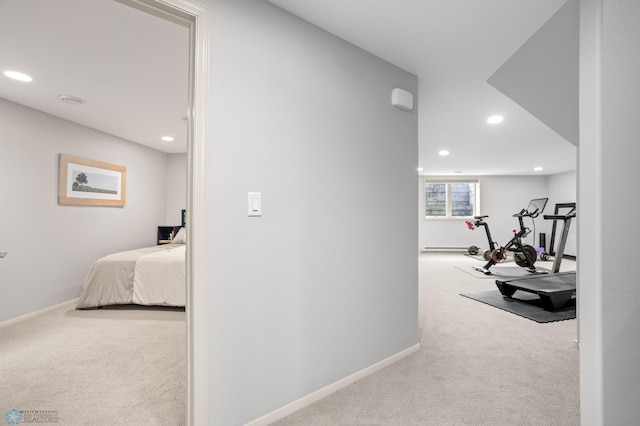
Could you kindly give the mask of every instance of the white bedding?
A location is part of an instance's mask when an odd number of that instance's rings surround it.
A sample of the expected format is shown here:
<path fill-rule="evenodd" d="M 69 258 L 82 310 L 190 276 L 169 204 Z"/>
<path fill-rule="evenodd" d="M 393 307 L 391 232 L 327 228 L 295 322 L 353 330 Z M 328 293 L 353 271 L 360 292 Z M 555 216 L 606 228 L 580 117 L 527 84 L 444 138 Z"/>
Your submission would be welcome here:
<path fill-rule="evenodd" d="M 185 244 L 167 244 L 116 253 L 102 258 L 95 262 L 89 271 L 85 281 L 82 294 L 76 307 L 79 309 L 90 308 L 107 305 L 128 304 L 172 306 L 185 307 L 186 287 L 185 258 L 186 248 Z"/>

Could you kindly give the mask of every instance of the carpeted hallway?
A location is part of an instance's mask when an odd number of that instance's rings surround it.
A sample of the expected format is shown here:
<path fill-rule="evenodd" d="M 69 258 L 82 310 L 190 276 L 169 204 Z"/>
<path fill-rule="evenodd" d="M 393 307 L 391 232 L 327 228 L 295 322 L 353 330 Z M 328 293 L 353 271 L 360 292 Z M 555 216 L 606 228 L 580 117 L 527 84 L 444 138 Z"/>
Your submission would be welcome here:
<path fill-rule="evenodd" d="M 493 279 L 475 277 L 467 270 L 480 262 L 460 253 L 434 253 L 420 254 L 420 333 L 422 350 L 401 361 L 275 423 L 279 426 L 380 425 L 579 425 L 578 354 L 575 343 L 576 319 L 540 324 L 459 295 L 496 288 Z M 1 328 L 0 375 L 0 408 L 3 418 L 10 409 L 55 413 L 62 425 L 182 425 L 185 417 L 185 315 L 183 310 L 168 308 L 117 307 L 78 312 L 68 305 L 28 320 Z M 575 262 L 564 261 L 562 270 L 575 270 Z M 549 261 L 540 265 L 550 267 Z"/>
<path fill-rule="evenodd" d="M 482 263 L 460 253 L 434 253 L 420 254 L 420 320 L 422 350 L 401 361 L 277 422 L 277 426 L 300 425 L 403 425 L 579 425 L 579 369 L 576 345 L 576 320 L 571 320 L 541 324 L 464 297 L 459 294 L 495 289 L 494 279 L 480 279 L 461 270 Z M 575 262 L 563 261 L 562 270 L 575 270 Z M 540 262 L 541 266 L 550 268 L 551 262 Z"/>

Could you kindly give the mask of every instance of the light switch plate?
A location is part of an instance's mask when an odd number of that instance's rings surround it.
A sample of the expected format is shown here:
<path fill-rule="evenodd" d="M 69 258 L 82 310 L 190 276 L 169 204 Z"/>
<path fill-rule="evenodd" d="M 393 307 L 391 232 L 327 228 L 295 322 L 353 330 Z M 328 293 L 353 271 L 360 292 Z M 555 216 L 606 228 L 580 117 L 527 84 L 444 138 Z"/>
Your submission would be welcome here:
<path fill-rule="evenodd" d="M 248 217 L 258 217 L 262 216 L 261 199 L 261 192 L 248 192 Z"/>

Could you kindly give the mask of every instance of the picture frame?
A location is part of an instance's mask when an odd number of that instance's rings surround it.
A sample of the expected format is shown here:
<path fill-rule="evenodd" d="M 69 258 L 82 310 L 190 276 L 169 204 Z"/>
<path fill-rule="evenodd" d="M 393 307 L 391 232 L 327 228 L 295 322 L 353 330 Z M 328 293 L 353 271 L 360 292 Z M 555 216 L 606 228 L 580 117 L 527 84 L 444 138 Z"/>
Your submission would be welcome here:
<path fill-rule="evenodd" d="M 124 207 L 126 200 L 126 167 L 64 154 L 60 154 L 59 165 L 59 185 L 58 204 L 65 205 L 106 206 Z"/>

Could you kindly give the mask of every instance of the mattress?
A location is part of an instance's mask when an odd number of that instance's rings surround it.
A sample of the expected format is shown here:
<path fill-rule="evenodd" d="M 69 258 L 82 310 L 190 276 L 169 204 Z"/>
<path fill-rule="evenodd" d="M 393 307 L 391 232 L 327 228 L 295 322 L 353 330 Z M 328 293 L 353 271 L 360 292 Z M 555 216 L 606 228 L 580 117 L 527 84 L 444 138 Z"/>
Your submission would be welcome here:
<path fill-rule="evenodd" d="M 96 261 L 90 269 L 85 280 L 81 297 L 76 307 L 80 309 L 94 308 L 99 306 L 125 304 L 172 306 L 184 307 L 186 298 L 186 244 L 167 244 L 110 254 Z"/>

